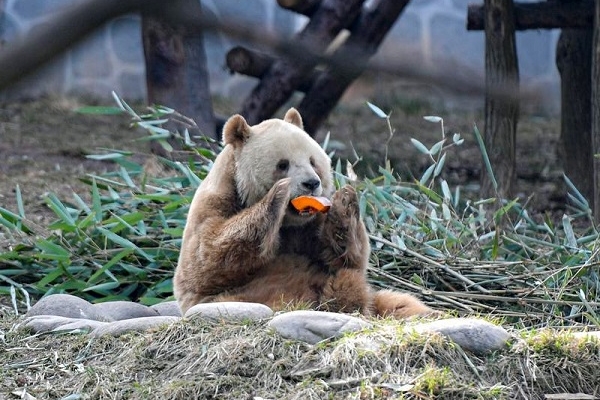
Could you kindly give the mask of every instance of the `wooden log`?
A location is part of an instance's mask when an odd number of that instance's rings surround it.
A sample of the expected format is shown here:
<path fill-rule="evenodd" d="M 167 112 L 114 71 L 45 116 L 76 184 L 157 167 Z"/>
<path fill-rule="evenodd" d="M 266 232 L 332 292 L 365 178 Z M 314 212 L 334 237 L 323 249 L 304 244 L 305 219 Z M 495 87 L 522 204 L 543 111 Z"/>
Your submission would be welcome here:
<path fill-rule="evenodd" d="M 512 197 L 512 186 L 515 179 L 515 155 L 516 129 L 519 110 L 518 99 L 514 97 L 500 96 L 495 92 L 495 88 L 512 88 L 518 91 L 518 64 L 515 39 L 513 0 L 485 0 L 486 13 L 485 18 L 485 59 L 486 81 L 484 142 L 498 186 L 494 187 L 493 181 L 488 173 L 482 167 L 481 184 L 481 194 L 483 198 L 492 197 L 508 198 Z"/>
<path fill-rule="evenodd" d="M 347 40 L 334 54 L 342 59 L 352 59 L 355 67 L 349 73 L 341 74 L 334 68 L 329 68 L 320 74 L 297 108 L 303 117 L 304 127 L 309 134 L 313 135 L 335 106 L 347 88 L 362 72 L 366 66 L 369 59 L 377 50 L 384 38 L 406 6 L 410 0 L 380 0 L 367 11 L 363 11 L 357 21 L 350 29 L 351 34 Z"/>
<path fill-rule="evenodd" d="M 561 129 L 559 149 L 565 174 L 572 180 L 578 189 L 586 198 L 592 206 L 594 198 L 593 181 L 593 163 L 591 125 L 591 105 L 592 89 L 591 74 L 593 29 L 563 29 L 557 43 L 556 64 L 561 76 Z"/>
<path fill-rule="evenodd" d="M 236 46 L 229 51 L 226 56 L 226 65 L 230 71 L 252 77 L 261 78 L 267 73 L 272 64 L 275 62 L 276 58 L 264 53 L 259 52 L 248 49 L 241 46 Z M 298 91 L 307 92 L 319 75 L 319 71 L 315 69 L 300 84 L 297 89 Z"/>
<path fill-rule="evenodd" d="M 592 70 L 591 74 L 592 82 L 591 102 L 592 132 L 592 154 L 600 154 L 600 0 L 595 5 L 594 18 L 593 38 L 592 51 Z M 594 219 L 596 224 L 600 223 L 600 158 L 594 156 L 593 160 L 594 168 L 593 167 L 594 180 L 593 184 L 594 190 L 594 206 L 593 211 Z"/>
<path fill-rule="evenodd" d="M 274 63 L 245 101 L 240 112 L 252 126 L 272 116 L 293 93 L 312 71 L 318 61 L 313 57 L 308 57 L 304 62 L 283 58 Z M 346 25 L 349 20 L 353 21 L 360 13 L 364 0 L 323 0 L 321 5 L 311 18 L 303 30 L 296 36 L 296 40 L 303 46 L 310 46 L 314 53 L 322 53 L 332 41 Z"/>
<path fill-rule="evenodd" d="M 267 72 L 275 60 L 275 58 L 265 53 L 250 50 L 241 46 L 237 46 L 229 50 L 226 56 L 226 65 L 230 71 L 253 77 L 260 78 Z"/>
<path fill-rule="evenodd" d="M 284 8 L 309 17 L 313 15 L 321 4 L 322 0 L 276 0 L 280 7 Z"/>
<path fill-rule="evenodd" d="M 540 29 L 571 28 L 591 28 L 593 24 L 594 0 L 581 0 L 564 2 L 546 1 L 535 3 L 524 3 L 514 2 L 514 10 L 515 30 Z M 483 30 L 485 18 L 485 5 L 469 5 L 467 13 L 467 30 Z"/>
<path fill-rule="evenodd" d="M 179 24 L 155 14 L 151 16 L 145 15 L 142 19 L 142 31 L 146 70 L 146 76 L 148 99 L 150 103 L 163 105 L 175 109 L 180 113 L 194 120 L 200 131 L 194 134 L 202 133 L 211 137 L 216 137 L 214 117 L 210 93 L 207 65 L 202 30 L 198 28 Z M 193 0 L 179 0 L 187 2 L 187 9 L 201 15 L 201 9 L 200 2 Z M 165 154 L 159 145 L 152 148 L 160 154 Z"/>

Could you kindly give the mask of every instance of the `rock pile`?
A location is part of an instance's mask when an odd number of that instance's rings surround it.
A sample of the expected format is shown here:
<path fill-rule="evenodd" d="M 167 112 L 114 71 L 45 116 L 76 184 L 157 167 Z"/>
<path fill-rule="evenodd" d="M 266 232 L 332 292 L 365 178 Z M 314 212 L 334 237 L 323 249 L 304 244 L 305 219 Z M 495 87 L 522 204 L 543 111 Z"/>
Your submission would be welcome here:
<path fill-rule="evenodd" d="M 179 321 L 200 318 L 213 321 L 241 322 L 259 320 L 268 320 L 267 325 L 285 338 L 303 341 L 310 344 L 315 344 L 325 339 L 338 337 L 348 332 L 352 332 L 374 327 L 375 321 L 371 322 L 355 316 L 343 314 L 318 311 L 292 311 L 275 314 L 270 308 L 262 304 L 233 302 L 199 304 L 191 308 L 182 316 L 176 302 L 166 302 L 151 306 L 146 306 L 132 302 L 120 301 L 92 304 L 75 296 L 63 294 L 55 294 L 44 297 L 30 309 L 21 325 L 36 333 L 55 332 L 86 332 L 93 336 L 112 335 L 116 336 L 129 332 L 145 331 Z M 482 354 L 503 349 L 510 337 L 506 330 L 489 322 L 474 318 L 451 318 L 432 321 L 406 324 L 405 329 L 411 329 L 420 334 L 440 334 L 449 338 L 464 349 L 477 354 Z"/>

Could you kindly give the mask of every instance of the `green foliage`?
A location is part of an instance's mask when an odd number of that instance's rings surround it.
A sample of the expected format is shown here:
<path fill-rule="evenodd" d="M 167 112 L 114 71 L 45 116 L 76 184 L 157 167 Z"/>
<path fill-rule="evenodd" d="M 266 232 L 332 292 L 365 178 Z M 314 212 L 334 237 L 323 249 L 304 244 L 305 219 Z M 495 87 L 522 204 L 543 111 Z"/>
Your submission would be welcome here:
<path fill-rule="evenodd" d="M 116 166 L 115 171 L 100 176 L 88 175 L 82 180 L 89 185 L 88 202 L 75 193 L 70 200 L 63 200 L 51 193 L 45 199 L 46 204 L 57 219 L 45 229 L 37 231 L 25 216 L 17 187 L 18 213 L 0 207 L 0 223 L 13 237 L 14 245 L 6 252 L 0 254 L 0 293 L 30 293 L 36 296 L 52 293 L 72 293 L 92 301 L 102 301 L 132 299 L 147 304 L 157 303 L 172 295 L 172 277 L 177 261 L 186 215 L 193 191 L 207 172 L 214 153 L 201 149 L 188 148 L 206 162 L 201 164 L 173 162 L 165 159 L 159 160 L 174 173 L 161 177 L 149 176 L 142 165 L 127 151 L 110 151 L 88 157 L 97 160 L 112 160 Z M 119 99 L 120 108 L 131 115 L 135 125 L 146 129 L 153 139 L 167 142 L 160 124 L 173 111 L 159 106 L 146 115 L 139 115 Z M 86 108 L 81 112 L 92 112 Z"/>
<path fill-rule="evenodd" d="M 590 209 L 586 200 L 565 175 L 572 215 L 564 215 L 559 225 L 547 217 L 540 221 L 532 218 L 518 199 L 463 199 L 459 187 L 451 190 L 442 172 L 450 148 L 461 145 L 464 139 L 458 134 L 446 138 L 442 118 L 428 115 L 425 120 L 441 125 L 441 140 L 429 146 L 414 138 L 410 140 L 417 150 L 430 160 L 430 165 L 420 177 L 411 182 L 403 182 L 388 168 L 380 168 L 380 177 L 356 183 L 361 190 L 360 208 L 374 244 L 373 267 L 370 271 L 373 284 L 389 287 L 399 287 L 423 293 L 441 306 L 472 312 L 495 312 L 535 323 L 570 323 L 577 321 L 599 324 L 600 292 L 598 232 L 594 229 Z M 475 127 L 474 136 L 479 144 L 488 173 L 494 177 L 479 131 Z M 374 113 L 381 119 L 390 117 L 369 103 Z M 589 228 L 575 230 L 573 222 Z M 338 167 L 337 172 L 343 181 L 347 180 Z"/>
<path fill-rule="evenodd" d="M 443 118 L 427 115 L 426 120 L 441 127 L 440 141 L 428 145 L 413 137 L 412 145 L 431 162 L 423 175 L 411 182 L 403 182 L 388 165 L 379 168 L 379 177 L 359 180 L 349 162 L 343 172 L 341 161 L 334 167 L 337 185 L 352 183 L 360 191 L 359 205 L 372 241 L 372 254 L 369 274 L 372 284 L 419 293 L 434 307 L 471 313 L 492 313 L 523 325 L 587 323 L 600 325 L 600 293 L 598 233 L 594 228 L 582 229 L 577 227 L 593 226 L 589 204 L 566 176 L 570 201 L 569 213 L 560 220 L 530 216 L 518 199 L 464 199 L 459 187 L 451 188 L 444 176 L 444 168 L 450 155 L 448 150 L 465 142 L 460 134 L 446 136 Z M 130 115 L 135 125 L 148 131 L 146 139 L 159 141 L 168 151 L 173 138 L 179 139 L 192 160 L 187 163 L 159 160 L 169 170 L 161 176 L 150 175 L 134 155 L 126 151 L 109 150 L 89 158 L 112 161 L 116 167 L 113 172 L 83 178 L 90 192 L 82 196 L 75 194 L 67 200 L 50 193 L 44 200 L 57 219 L 43 230 L 26 218 L 17 186 L 17 210 L 0 209 L 0 224 L 12 238 L 13 246 L 0 255 L 0 293 L 10 294 L 12 298 L 62 292 L 72 293 L 93 301 L 130 299 L 152 304 L 171 296 L 173 276 L 188 208 L 193 192 L 209 170 L 215 155 L 212 151 L 196 146 L 187 129 L 173 133 L 162 126 L 165 121 L 176 119 L 191 122 L 167 107 L 153 107 L 147 114 L 139 115 L 115 95 L 119 110 Z M 388 114 L 369 102 L 368 107 L 387 124 L 392 141 L 394 134 Z M 479 131 L 475 130 L 474 135 L 487 159 Z M 112 108 L 103 110 L 85 108 L 82 112 L 116 112 Z M 485 168 L 494 176 L 488 161 Z"/>

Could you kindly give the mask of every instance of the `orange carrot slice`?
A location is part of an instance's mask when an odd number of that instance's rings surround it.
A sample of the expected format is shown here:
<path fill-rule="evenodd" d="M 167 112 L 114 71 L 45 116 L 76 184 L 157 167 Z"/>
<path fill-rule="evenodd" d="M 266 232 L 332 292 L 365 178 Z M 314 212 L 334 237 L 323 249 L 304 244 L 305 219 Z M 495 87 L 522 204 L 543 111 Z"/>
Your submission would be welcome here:
<path fill-rule="evenodd" d="M 328 211 L 331 206 L 331 202 L 328 198 L 324 197 L 310 196 L 300 196 L 291 200 L 292 206 L 297 210 L 302 213 L 308 213 L 313 214 L 318 212 L 325 213 Z"/>

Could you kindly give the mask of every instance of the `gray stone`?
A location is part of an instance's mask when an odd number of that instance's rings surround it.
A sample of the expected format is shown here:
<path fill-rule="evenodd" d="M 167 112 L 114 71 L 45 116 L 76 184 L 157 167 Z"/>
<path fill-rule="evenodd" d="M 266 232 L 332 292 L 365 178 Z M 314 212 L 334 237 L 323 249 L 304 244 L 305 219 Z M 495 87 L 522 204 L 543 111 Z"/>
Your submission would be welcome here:
<path fill-rule="evenodd" d="M 106 319 L 103 314 L 97 311 L 92 304 L 85 300 L 68 294 L 52 294 L 41 299 L 27 312 L 26 317 L 41 315 L 48 315 L 82 319 L 89 319 L 101 321 L 105 321 Z"/>
<path fill-rule="evenodd" d="M 285 39 L 289 39 L 297 32 L 299 23 L 297 24 L 298 20 L 297 16 L 289 11 L 279 7 L 275 7 L 273 11 L 274 15 L 273 20 L 273 30 L 277 33 L 280 38 Z"/>
<path fill-rule="evenodd" d="M 185 318 L 201 318 L 209 320 L 218 321 L 242 322 L 248 320 L 258 320 L 268 318 L 273 315 L 273 311 L 267 306 L 259 303 L 237 302 L 220 302 L 216 303 L 204 303 L 195 305 L 186 311 Z"/>
<path fill-rule="evenodd" d="M 27 318 L 19 325 L 29 329 L 34 333 L 41 333 L 51 331 L 57 327 L 71 323 L 81 319 L 50 315 L 36 315 Z"/>
<path fill-rule="evenodd" d="M 443 68 L 449 68 L 454 67 L 458 73 L 465 74 L 459 68 L 466 69 L 469 73 L 478 72 L 480 75 L 484 69 L 484 59 L 485 37 L 482 32 L 467 32 L 465 28 L 465 19 L 458 16 L 441 14 L 436 14 L 430 22 L 431 37 L 435 39 L 431 41 L 431 47 L 432 61 L 436 64 L 443 65 Z"/>
<path fill-rule="evenodd" d="M 19 31 L 19 27 L 16 21 L 7 14 L 3 14 L 1 8 L 2 3 L 0 0 L 0 42 L 10 42 L 16 39 L 18 35 Z"/>
<path fill-rule="evenodd" d="M 128 97 L 133 95 L 140 96 L 145 92 L 146 88 L 146 83 L 143 75 L 138 73 L 130 72 L 124 72 L 119 75 L 118 80 L 119 83 L 118 86 L 120 89 L 120 93 L 122 93 Z"/>
<path fill-rule="evenodd" d="M 111 59 L 108 55 L 107 46 L 107 34 L 105 30 L 101 30 L 94 33 L 75 46 L 71 52 L 72 64 L 72 71 L 75 78 L 87 78 L 97 80 L 104 78 L 110 78 L 113 67 Z"/>
<path fill-rule="evenodd" d="M 519 32 L 516 36 L 516 44 L 519 72 L 523 77 L 527 76 L 536 77 L 543 76 L 557 70 L 554 62 L 554 51 L 556 47 L 550 35 L 546 34 L 540 34 L 540 31 L 529 30 Z M 479 32 L 483 35 L 483 32 Z"/>
<path fill-rule="evenodd" d="M 251 7 L 243 7 L 243 12 L 241 12 L 240 4 L 239 0 L 220 0 L 213 3 L 216 6 L 218 14 L 218 18 L 222 21 L 229 21 L 234 20 L 237 22 L 244 23 L 249 25 L 254 24 L 260 25 L 264 28 L 269 28 L 268 23 L 269 22 L 266 17 L 268 14 L 267 7 L 271 7 L 271 4 L 267 4 L 264 2 L 253 1 Z"/>
<path fill-rule="evenodd" d="M 109 325 L 109 322 L 105 322 L 92 320 L 82 319 L 75 319 L 70 322 L 56 327 L 51 331 L 54 332 L 77 331 L 85 331 L 86 333 L 103 326 Z"/>
<path fill-rule="evenodd" d="M 118 336 L 130 332 L 141 332 L 156 328 L 160 326 L 172 324 L 182 319 L 178 317 L 166 316 L 157 316 L 153 317 L 146 317 L 124 320 L 112 322 L 108 324 L 100 326 L 91 331 L 90 335 L 94 337 L 98 337 L 106 335 Z"/>
<path fill-rule="evenodd" d="M 67 57 L 60 57 L 60 74 L 44 72 L 36 73 L 19 85 L 22 90 L 3 91 L 0 98 L 9 99 L 37 96 L 43 93 L 84 93 L 97 95 L 111 100 L 111 91 L 116 90 L 129 99 L 143 99 L 145 95 L 143 50 L 141 40 L 139 16 L 127 15 L 108 23 L 97 31 L 96 38 L 104 36 L 106 40 L 88 41 Z M 439 62 L 442 69 L 447 70 L 464 65 L 479 75 L 483 75 L 484 59 L 484 35 L 482 31 L 468 33 L 465 28 L 467 5 L 475 0 L 448 0 L 441 7 L 438 0 L 411 1 L 379 50 L 377 57 L 394 56 L 404 59 L 408 57 L 416 64 L 425 63 L 432 67 Z M 257 26 L 281 37 L 289 37 L 306 25 L 307 18 L 280 8 L 275 2 L 266 0 L 247 2 L 236 0 L 202 1 L 202 11 L 208 18 Z M 547 81 L 553 88 L 549 96 L 541 96 L 544 100 L 556 105 L 559 98 L 559 79 L 553 60 L 558 33 L 554 31 L 532 31 L 519 32 L 517 37 L 520 67 L 523 75 L 542 79 L 545 86 Z M 29 33 L 31 28 L 46 22 L 67 7 L 81 3 L 81 0 L 0 0 L 0 5 L 4 4 L 4 17 L 0 11 L 0 37 L 10 42 L 14 41 L 19 33 Z M 232 90 L 236 85 L 229 84 L 239 76 L 229 74 L 222 66 L 226 52 L 239 42 L 219 33 L 205 32 L 205 44 L 212 92 L 221 94 L 230 93 L 234 101 L 245 96 Z M 134 74 L 139 74 L 138 79 L 127 81 Z M 453 62 L 447 66 L 446 59 Z"/>
<path fill-rule="evenodd" d="M 77 3 L 72 0 L 20 0 L 14 2 L 13 11 L 23 19 L 31 19 L 44 18 L 56 13 L 64 11 L 67 7 Z"/>
<path fill-rule="evenodd" d="M 173 316 L 180 317 L 182 316 L 181 311 L 177 302 L 178 301 L 168 301 L 152 305 L 150 308 L 154 310 L 161 316 Z"/>
<path fill-rule="evenodd" d="M 403 42 L 407 42 L 420 47 L 419 41 L 421 40 L 423 29 L 422 23 L 418 15 L 414 13 L 407 13 L 402 15 L 402 23 L 395 25 L 386 38 L 383 43 L 389 42 L 395 42 L 395 46 Z M 388 45 L 393 45 L 392 43 Z"/>
<path fill-rule="evenodd" d="M 4 101 L 8 99 L 29 99 L 36 98 L 44 94 L 60 92 L 66 83 L 65 80 L 65 71 L 67 63 L 65 55 L 60 55 L 50 61 L 33 72 L 24 77 L 0 92 L 0 100 Z"/>
<path fill-rule="evenodd" d="M 359 318 L 344 314 L 319 311 L 292 311 L 275 316 L 267 325 L 274 329 L 282 336 L 286 338 L 300 340 L 308 343 L 313 344 L 331 337 L 336 337 L 348 332 L 356 331 L 371 327 L 371 324 Z"/>
<path fill-rule="evenodd" d="M 140 17 L 136 15 L 129 15 L 117 18 L 109 23 L 109 36 L 112 48 L 116 57 L 125 64 L 129 64 L 133 66 L 137 66 L 144 63 L 144 59 L 143 46 L 141 36 Z"/>
<path fill-rule="evenodd" d="M 418 324 L 410 328 L 419 333 L 429 333 L 436 332 L 448 337 L 454 342 L 463 348 L 477 354 L 482 355 L 505 348 L 511 336 L 506 330 L 489 322 L 483 320 L 472 318 L 452 318 L 448 319 L 438 320 L 426 323 Z"/>
<path fill-rule="evenodd" d="M 108 302 L 94 304 L 93 307 L 99 314 L 103 315 L 106 321 L 116 321 L 135 318 L 157 316 L 159 315 L 157 311 L 141 304 L 128 301 L 110 301 Z"/>
<path fill-rule="evenodd" d="M 455 7 L 456 8 L 460 10 L 466 10 L 469 4 L 473 4 L 474 2 L 471 0 L 454 0 L 452 1 Z"/>

